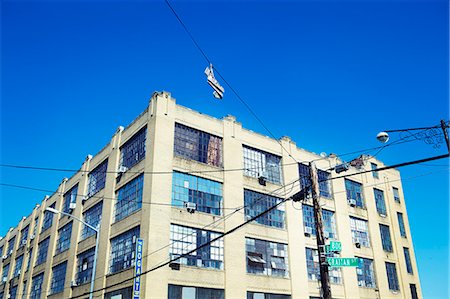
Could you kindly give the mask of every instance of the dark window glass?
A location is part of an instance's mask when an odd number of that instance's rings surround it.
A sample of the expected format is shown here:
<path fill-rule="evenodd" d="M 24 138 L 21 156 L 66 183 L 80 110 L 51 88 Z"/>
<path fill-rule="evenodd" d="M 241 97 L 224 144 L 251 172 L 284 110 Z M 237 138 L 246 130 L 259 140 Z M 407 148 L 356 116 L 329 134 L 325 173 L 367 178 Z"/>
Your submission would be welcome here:
<path fill-rule="evenodd" d="M 72 222 L 70 222 L 58 230 L 58 237 L 55 254 L 58 254 L 69 249 L 70 245 L 71 236 L 72 230 Z"/>
<path fill-rule="evenodd" d="M 93 268 L 94 256 L 95 252 L 95 248 L 92 248 L 82 253 L 77 256 L 77 267 L 76 282 L 79 286 L 79 284 L 83 284 L 91 281 L 92 274 Z"/>
<path fill-rule="evenodd" d="M 356 207 L 365 208 L 364 199 L 362 189 L 362 184 L 346 179 L 345 180 L 345 184 L 347 196 L 347 199 L 350 204 L 356 206 Z"/>
<path fill-rule="evenodd" d="M 389 289 L 394 291 L 398 291 L 399 289 L 399 285 L 396 268 L 396 265 L 393 263 L 386 262 L 386 270 L 388 281 Z"/>
<path fill-rule="evenodd" d="M 147 128 L 145 127 L 142 129 L 128 140 L 128 141 L 124 143 L 120 149 L 121 156 L 120 157 L 120 166 L 129 169 L 145 158 L 146 148 L 146 142 Z"/>
<path fill-rule="evenodd" d="M 283 200 L 280 198 L 264 194 L 249 190 L 244 190 L 244 195 L 245 215 L 247 220 L 274 206 Z M 285 214 L 285 204 L 280 204 L 278 207 L 273 209 L 267 213 L 261 216 L 254 220 L 257 223 L 269 226 L 280 228 L 284 228 Z"/>
<path fill-rule="evenodd" d="M 333 197 L 332 194 L 330 180 L 331 175 L 329 172 L 317 169 L 317 172 L 319 184 L 319 196 L 330 199 Z M 299 166 L 299 170 L 300 182 L 301 189 L 308 189 L 307 195 L 311 196 L 311 185 L 312 185 L 310 173 L 310 169 L 309 165 L 301 164 L 300 162 Z"/>
<path fill-rule="evenodd" d="M 322 209 L 322 219 L 324 234 L 325 238 L 337 239 L 336 232 L 336 228 L 334 212 Z M 316 234 L 315 222 L 314 213 L 313 207 L 305 204 L 303 204 L 303 222 L 305 230 L 305 233 L 315 236 Z"/>
<path fill-rule="evenodd" d="M 64 195 L 62 211 L 66 213 L 70 213 L 72 210 L 71 204 L 75 204 L 76 203 L 78 188 L 78 184 L 73 187 L 67 192 Z"/>
<path fill-rule="evenodd" d="M 376 282 L 375 278 L 373 261 L 372 259 L 360 258 L 360 262 L 358 266 L 356 268 L 358 283 L 359 286 L 369 288 L 376 288 Z"/>
<path fill-rule="evenodd" d="M 93 170 L 91 171 L 89 175 L 88 190 L 87 196 L 90 197 L 92 196 L 101 190 L 105 187 L 106 178 L 108 162 L 108 159 L 104 161 Z"/>
<path fill-rule="evenodd" d="M 143 184 L 143 174 L 137 177 L 119 189 L 116 193 L 117 199 L 115 207 L 115 222 L 119 221 L 138 210 L 142 208 Z"/>
<path fill-rule="evenodd" d="M 140 227 L 138 226 L 112 239 L 111 240 L 110 268 L 110 274 L 112 274 L 131 267 L 135 265 L 135 251 L 137 238 L 139 238 L 140 231 Z"/>
<path fill-rule="evenodd" d="M 36 261 L 36 266 L 41 264 L 45 262 L 47 257 L 50 238 L 49 236 L 48 238 L 47 238 L 39 243 L 38 245 L 38 249 Z"/>
<path fill-rule="evenodd" d="M 382 216 L 386 216 L 387 214 L 385 200 L 383 191 L 378 189 L 374 189 L 374 194 L 377 212 Z"/>
<path fill-rule="evenodd" d="M 41 233 L 43 232 L 52 226 L 53 219 L 54 217 L 54 213 L 48 211 L 44 211 L 44 217 L 42 225 Z M 50 204 L 50 208 L 55 208 L 55 204 L 54 202 L 51 206 Z"/>
<path fill-rule="evenodd" d="M 382 244 L 383 250 L 388 252 L 392 252 L 393 250 L 391 239 L 390 231 L 389 226 L 388 226 L 381 224 L 379 225 Z"/>
<path fill-rule="evenodd" d="M 205 288 L 197 287 L 186 286 L 174 285 L 169 284 L 168 293 L 168 299 L 224 299 L 224 290 L 220 289 Z"/>
<path fill-rule="evenodd" d="M 32 284 L 30 294 L 30 299 L 41 299 L 42 287 L 44 275 L 44 273 L 40 273 L 42 274 L 37 275 L 32 278 Z"/>
<path fill-rule="evenodd" d="M 404 252 L 405 260 L 407 271 L 409 274 L 413 274 L 413 269 L 412 267 L 410 253 L 408 248 L 405 247 L 403 248 Z"/>
<path fill-rule="evenodd" d="M 397 216 L 398 220 L 399 228 L 401 236 L 406 238 L 406 232 L 403 216 L 403 214 L 399 212 L 397 212 Z"/>
<path fill-rule="evenodd" d="M 95 205 L 85 212 L 83 213 L 83 217 L 84 221 L 92 226 L 97 228 L 100 223 L 102 214 L 102 202 L 100 202 Z M 95 234 L 95 231 L 89 227 L 85 225 L 84 224 L 82 229 L 81 236 L 81 240 L 83 240 L 90 236 Z"/>
<path fill-rule="evenodd" d="M 67 262 L 64 262 L 52 268 L 52 278 L 50 288 L 50 294 L 53 294 L 61 292 L 64 290 L 65 276 L 66 276 Z"/>

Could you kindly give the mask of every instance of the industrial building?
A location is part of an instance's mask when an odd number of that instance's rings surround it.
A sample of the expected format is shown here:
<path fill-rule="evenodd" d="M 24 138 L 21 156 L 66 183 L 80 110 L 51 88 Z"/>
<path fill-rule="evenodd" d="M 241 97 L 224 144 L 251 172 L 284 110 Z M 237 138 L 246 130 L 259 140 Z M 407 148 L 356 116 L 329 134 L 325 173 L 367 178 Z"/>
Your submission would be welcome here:
<path fill-rule="evenodd" d="M 309 161 L 316 161 L 320 182 L 320 200 L 323 210 L 324 235 L 329 240 L 339 240 L 343 249 L 334 256 L 360 258 L 359 266 L 330 268 L 332 298 L 421 298 L 419 277 L 399 171 L 393 169 L 377 172 L 359 173 L 363 170 L 382 168 L 385 164 L 369 156 L 361 156 L 359 165 L 352 166 L 344 174 L 354 174 L 343 179 L 332 169 L 343 162 L 335 155 L 319 155 L 300 148 L 288 136 L 276 140 L 246 129 L 232 116 L 217 119 L 176 104 L 168 92 L 158 92 L 153 95 L 146 110 L 125 128 L 119 127 L 108 144 L 95 155 L 88 155 L 78 172 L 68 179 L 64 178 L 53 195 L 47 196 L 0 241 L 1 267 L 0 298 L 88 298 L 93 267 L 97 233 L 76 218 L 98 229 L 99 244 L 93 297 L 113 299 L 137 298 L 226 298 L 259 299 L 320 298 L 318 254 L 313 211 L 310 199 L 300 202 L 288 201 L 238 230 L 154 271 L 146 272 L 217 237 L 300 190 L 309 183 Z M 71 215 L 48 212 L 48 207 Z M 145 273 L 136 282 L 136 271 Z M 141 251 L 135 250 L 139 242 Z"/>

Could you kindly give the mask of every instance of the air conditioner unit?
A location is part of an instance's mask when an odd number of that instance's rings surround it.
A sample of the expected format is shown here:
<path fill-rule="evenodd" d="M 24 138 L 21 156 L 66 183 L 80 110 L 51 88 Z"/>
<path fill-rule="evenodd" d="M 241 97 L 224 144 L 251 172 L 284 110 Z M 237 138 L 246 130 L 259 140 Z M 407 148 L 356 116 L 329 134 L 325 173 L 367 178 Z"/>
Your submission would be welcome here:
<path fill-rule="evenodd" d="M 69 209 L 74 210 L 76 207 L 76 203 L 75 202 L 71 202 L 69 205 Z"/>
<path fill-rule="evenodd" d="M 196 211 L 196 203 L 189 202 L 185 202 L 184 205 L 184 206 L 188 212 L 192 214 L 193 213 Z"/>
<path fill-rule="evenodd" d="M 128 168 L 124 166 L 120 166 L 118 170 L 118 171 L 120 174 L 125 172 L 129 169 Z"/>
<path fill-rule="evenodd" d="M 324 238 L 327 238 L 328 239 L 330 235 L 330 233 L 326 231 L 324 231 L 323 234 Z"/>
<path fill-rule="evenodd" d="M 379 216 L 385 218 L 388 216 L 382 213 L 378 214 L 381 215 Z"/>
<path fill-rule="evenodd" d="M 3 255 L 2 258 L 4 260 L 8 258 L 8 255 Z"/>
<path fill-rule="evenodd" d="M 33 234 L 30 235 L 30 240 L 31 240 L 35 239 L 35 235 Z"/>
<path fill-rule="evenodd" d="M 27 244 L 27 240 L 22 240 L 21 243 L 22 246 L 25 246 Z"/>
<path fill-rule="evenodd" d="M 72 288 L 78 286 L 76 281 L 74 280 L 72 280 L 70 286 Z"/>
<path fill-rule="evenodd" d="M 304 233 L 306 236 L 310 236 L 312 233 L 312 228 L 307 226 L 305 227 L 304 228 Z"/>
<path fill-rule="evenodd" d="M 8 254 L 10 257 L 13 253 L 13 250 L 11 249 Z"/>
<path fill-rule="evenodd" d="M 11 294 L 9 292 L 9 295 L 8 293 L 6 298 L 9 299 L 11 298 Z"/>
<path fill-rule="evenodd" d="M 84 195 L 86 196 L 83 196 L 81 200 L 82 204 L 83 204 L 88 200 L 88 196 Z"/>
<path fill-rule="evenodd" d="M 350 206 L 355 207 L 356 205 L 356 200 L 354 199 L 349 199 L 348 201 L 350 205 Z"/>
<path fill-rule="evenodd" d="M 8 277 L 2 277 L 2 282 L 5 283 L 6 283 L 8 279 L 6 278 Z"/>
<path fill-rule="evenodd" d="M 20 276 L 21 275 L 21 271 L 20 268 L 17 272 L 17 275 L 15 276 Z"/>
<path fill-rule="evenodd" d="M 259 176 L 258 179 L 259 184 L 263 186 L 266 186 L 267 178 L 263 176 Z"/>
<path fill-rule="evenodd" d="M 361 248 L 361 243 L 358 241 L 354 243 L 356 248 Z"/>

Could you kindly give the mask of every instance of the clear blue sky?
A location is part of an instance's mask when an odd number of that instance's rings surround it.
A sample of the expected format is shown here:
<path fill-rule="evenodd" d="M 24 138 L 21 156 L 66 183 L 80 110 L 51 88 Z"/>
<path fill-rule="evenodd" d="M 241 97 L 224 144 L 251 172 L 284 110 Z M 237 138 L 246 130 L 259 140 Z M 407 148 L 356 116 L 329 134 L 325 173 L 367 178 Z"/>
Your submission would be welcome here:
<path fill-rule="evenodd" d="M 434 125 L 449 118 L 448 2 L 444 0 L 418 1 L 251 1 L 173 2 L 174 7 L 206 53 L 227 80 L 277 137 L 288 135 L 296 141 L 298 146 L 315 152 L 342 153 L 378 146 L 374 137 L 379 130 Z M 246 128 L 268 134 L 226 86 L 225 98 L 221 101 L 213 99 L 203 73 L 206 62 L 163 1 L 2 1 L 1 92 L 1 163 L 75 169 L 80 166 L 87 154 L 95 154 L 107 143 L 118 126 L 128 124 L 145 108 L 153 91 L 169 90 L 180 104 L 217 117 L 232 113 Z M 447 298 L 449 235 L 448 215 L 449 209 L 448 159 L 426 164 L 402 168 L 403 183 L 422 285 L 425 298 Z M 45 193 L 0 186 L 0 236 L 4 234 L 41 201 Z M 1 182 L 55 190 L 63 177 L 72 173 L 1 168 Z M 418 141 L 387 148 L 376 157 L 391 164 L 442 154 L 446 151 Z"/>

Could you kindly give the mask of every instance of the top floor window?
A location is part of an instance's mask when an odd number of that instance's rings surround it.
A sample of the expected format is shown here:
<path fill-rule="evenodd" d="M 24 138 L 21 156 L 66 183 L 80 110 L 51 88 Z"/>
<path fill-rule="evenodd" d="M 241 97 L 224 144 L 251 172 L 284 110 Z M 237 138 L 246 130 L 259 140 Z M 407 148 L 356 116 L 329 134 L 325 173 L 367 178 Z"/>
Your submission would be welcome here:
<path fill-rule="evenodd" d="M 373 179 L 374 178 L 378 179 L 379 177 L 379 175 L 378 171 L 376 171 L 378 167 L 377 164 L 373 163 L 371 163 L 371 167 Z"/>
<path fill-rule="evenodd" d="M 395 187 L 393 187 L 393 192 L 394 200 L 399 203 L 400 203 L 400 200 L 399 189 Z"/>
<path fill-rule="evenodd" d="M 381 190 L 374 188 L 374 194 L 376 206 L 377 211 L 380 216 L 386 216 L 387 214 L 385 200 L 384 196 L 384 192 Z"/>
<path fill-rule="evenodd" d="M 282 184 L 281 171 L 281 157 L 253 148 L 243 145 L 244 167 L 244 174 L 248 176 L 257 178 L 262 177 L 266 178 L 270 182 L 276 184 Z"/>
<path fill-rule="evenodd" d="M 191 202 L 196 204 L 196 210 L 216 215 L 221 215 L 222 197 L 222 184 L 218 182 L 179 172 L 174 171 L 172 183 L 172 206 L 183 207 L 184 203 Z"/>
<path fill-rule="evenodd" d="M 364 199 L 362 189 L 362 184 L 346 179 L 345 180 L 345 188 L 346 186 L 347 199 L 350 205 L 362 208 L 365 208 Z"/>
<path fill-rule="evenodd" d="M 12 237 L 8 242 L 8 246 L 7 253 L 8 255 L 12 254 L 15 246 L 16 236 Z"/>
<path fill-rule="evenodd" d="M 105 187 L 106 178 L 108 162 L 108 159 L 104 161 L 93 170 L 89 173 L 88 190 L 87 196 L 90 197 L 92 196 L 101 190 Z"/>
<path fill-rule="evenodd" d="M 215 166 L 222 167 L 222 138 L 210 134 L 205 132 L 194 129 L 178 123 L 175 124 L 174 149 L 174 155 L 189 159 Z"/>
<path fill-rule="evenodd" d="M 77 184 L 64 194 L 63 204 L 62 211 L 66 213 L 70 213 L 73 209 L 73 205 L 71 205 L 76 203 L 76 202 L 78 190 L 78 184 Z"/>
<path fill-rule="evenodd" d="M 319 196 L 330 199 L 332 198 L 332 194 L 330 180 L 331 175 L 329 172 L 317 169 L 317 173 L 319 184 Z M 310 172 L 310 166 L 305 164 L 299 163 L 299 167 L 300 183 L 301 189 L 309 188 L 308 194 L 311 194 L 311 188 L 312 184 Z"/>
<path fill-rule="evenodd" d="M 44 211 L 44 220 L 43 218 L 41 233 L 43 232 L 52 226 L 53 219 L 54 217 L 54 213 L 48 211 Z M 50 208 L 55 208 L 55 204 L 54 202 L 51 206 L 50 204 Z"/>
<path fill-rule="evenodd" d="M 115 222 L 119 221 L 138 210 L 142 208 L 143 184 L 143 176 L 142 174 L 137 177 L 126 184 L 122 187 L 116 192 L 117 200 L 115 206 Z"/>
<path fill-rule="evenodd" d="M 268 209 L 281 202 L 283 199 L 276 197 L 249 190 L 244 190 L 244 197 L 245 213 L 246 219 L 250 219 Z M 279 206 L 264 214 L 254 220 L 257 223 L 269 226 L 280 228 L 284 228 L 285 214 L 285 204 L 280 204 Z"/>
<path fill-rule="evenodd" d="M 27 225 L 23 230 L 22 228 L 20 242 L 19 246 L 21 246 L 19 247 L 26 245 L 27 239 L 28 239 L 29 227 L 31 225 Z"/>
<path fill-rule="evenodd" d="M 288 258 L 287 245 L 285 244 L 249 238 L 246 238 L 247 271 L 247 273 L 259 274 L 271 276 L 275 276 L 288 277 Z"/>
<path fill-rule="evenodd" d="M 127 169 L 129 169 L 145 158 L 146 148 L 146 141 L 147 129 L 148 128 L 144 127 L 134 135 L 126 142 L 121 146 L 120 151 L 120 166 L 124 167 Z"/>
<path fill-rule="evenodd" d="M 39 217 L 36 217 L 35 220 L 33 230 L 33 235 L 35 236 L 37 232 L 38 227 Z"/>

